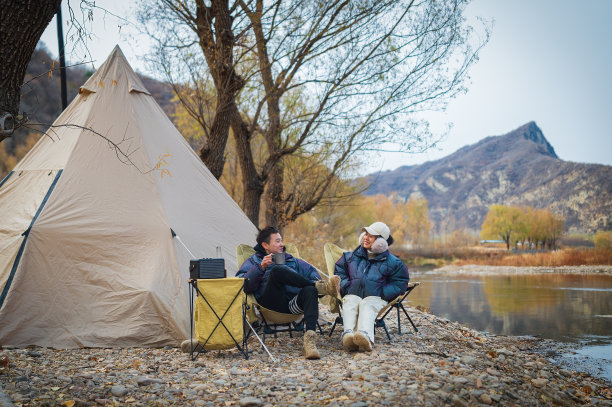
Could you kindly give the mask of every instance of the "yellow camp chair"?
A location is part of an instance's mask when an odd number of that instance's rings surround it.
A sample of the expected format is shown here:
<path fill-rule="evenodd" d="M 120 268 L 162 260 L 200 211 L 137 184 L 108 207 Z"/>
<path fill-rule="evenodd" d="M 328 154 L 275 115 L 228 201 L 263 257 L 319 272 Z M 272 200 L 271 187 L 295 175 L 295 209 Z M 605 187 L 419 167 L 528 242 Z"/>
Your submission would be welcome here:
<path fill-rule="evenodd" d="M 400 310 L 401 309 L 417 333 L 418 329 L 404 307 L 403 302 L 413 289 L 420 285 L 420 282 L 409 282 L 406 292 L 400 295 L 388 303 L 378 314 L 375 321 L 375 327 L 383 327 L 389 341 L 392 341 L 389 332 L 385 323 L 385 318 L 394 307 L 397 311 L 398 333 L 402 335 L 401 329 Z M 333 275 L 335 272 L 335 264 L 346 251 L 336 245 L 328 242 L 324 246 L 324 251 L 327 269 L 329 276 Z M 329 335 L 331 337 L 337 324 L 342 323 L 342 319 L 341 315 L 338 315 L 335 320 Z M 342 303 L 338 300 L 339 305 Z"/>
<path fill-rule="evenodd" d="M 263 324 L 263 342 L 267 334 L 272 332 L 276 338 L 278 332 L 288 332 L 292 338 L 292 332 L 300 330 L 297 324 L 299 320 L 303 319 L 303 314 L 291 314 L 281 313 L 264 307 L 256 302 L 254 294 L 247 294 L 247 317 L 250 323 L 260 319 Z M 240 267 L 251 256 L 256 252 L 251 246 L 244 244 L 240 244 L 236 249 L 237 263 Z M 299 252 L 296 246 L 290 243 L 285 243 L 286 252 L 299 259 Z M 320 325 L 318 330 L 322 333 Z"/>

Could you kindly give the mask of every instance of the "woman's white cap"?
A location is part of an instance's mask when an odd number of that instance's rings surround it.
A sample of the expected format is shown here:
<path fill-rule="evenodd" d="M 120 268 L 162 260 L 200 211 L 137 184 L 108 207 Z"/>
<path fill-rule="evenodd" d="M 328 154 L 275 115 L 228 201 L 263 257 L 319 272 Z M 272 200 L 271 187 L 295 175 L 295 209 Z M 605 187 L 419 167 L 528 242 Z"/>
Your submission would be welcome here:
<path fill-rule="evenodd" d="M 370 235 L 379 236 L 383 237 L 386 241 L 389 238 L 390 234 L 390 230 L 388 226 L 384 223 L 382 222 L 376 222 L 366 227 L 362 227 L 362 231 L 364 231 L 370 234 Z"/>

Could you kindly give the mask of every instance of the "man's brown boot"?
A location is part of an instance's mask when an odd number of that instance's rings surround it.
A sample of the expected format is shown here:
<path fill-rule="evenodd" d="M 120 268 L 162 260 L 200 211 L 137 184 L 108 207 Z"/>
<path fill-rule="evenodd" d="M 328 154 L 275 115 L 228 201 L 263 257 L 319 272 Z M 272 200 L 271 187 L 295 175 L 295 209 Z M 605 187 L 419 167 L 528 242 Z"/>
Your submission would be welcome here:
<path fill-rule="evenodd" d="M 320 280 L 315 283 L 315 286 L 319 295 L 329 295 L 334 297 L 338 297 L 340 286 L 340 276 L 335 275 L 326 280 Z"/>
<path fill-rule="evenodd" d="M 311 330 L 305 331 L 303 342 L 303 353 L 306 359 L 320 359 L 321 356 L 316 346 L 317 335 L 315 331 Z"/>

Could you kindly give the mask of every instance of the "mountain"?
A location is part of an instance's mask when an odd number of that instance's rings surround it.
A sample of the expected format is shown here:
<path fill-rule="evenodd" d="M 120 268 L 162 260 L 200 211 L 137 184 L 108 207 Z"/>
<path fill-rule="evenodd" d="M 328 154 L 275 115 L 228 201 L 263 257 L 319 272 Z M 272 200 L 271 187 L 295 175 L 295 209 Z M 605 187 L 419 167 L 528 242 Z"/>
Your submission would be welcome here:
<path fill-rule="evenodd" d="M 419 165 L 405 166 L 389 171 L 369 175 L 367 179 L 371 184 L 365 194 L 370 195 L 395 193 L 399 198 L 422 197 L 427 198 L 430 216 L 436 233 L 450 232 L 459 229 L 479 231 L 490 205 L 494 204 L 530 206 L 538 208 L 547 208 L 565 217 L 565 229 L 572 233 L 591 233 L 603 229 L 612 229 L 612 166 L 569 162 L 559 159 L 551 145 L 534 122 L 530 122 L 502 136 L 490 136 L 474 144 L 466 146 L 444 158 Z"/>

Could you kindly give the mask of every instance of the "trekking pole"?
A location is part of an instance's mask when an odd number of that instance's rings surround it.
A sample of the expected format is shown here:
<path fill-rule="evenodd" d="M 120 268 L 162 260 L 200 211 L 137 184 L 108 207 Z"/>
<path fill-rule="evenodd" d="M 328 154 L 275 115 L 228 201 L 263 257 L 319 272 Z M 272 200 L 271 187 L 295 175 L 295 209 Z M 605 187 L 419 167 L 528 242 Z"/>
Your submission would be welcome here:
<path fill-rule="evenodd" d="M 245 319 L 245 320 L 256 337 L 273 362 L 277 362 L 277 361 L 272 355 L 264 343 L 258 335 L 253 327 L 248 320 L 249 319 Z"/>

